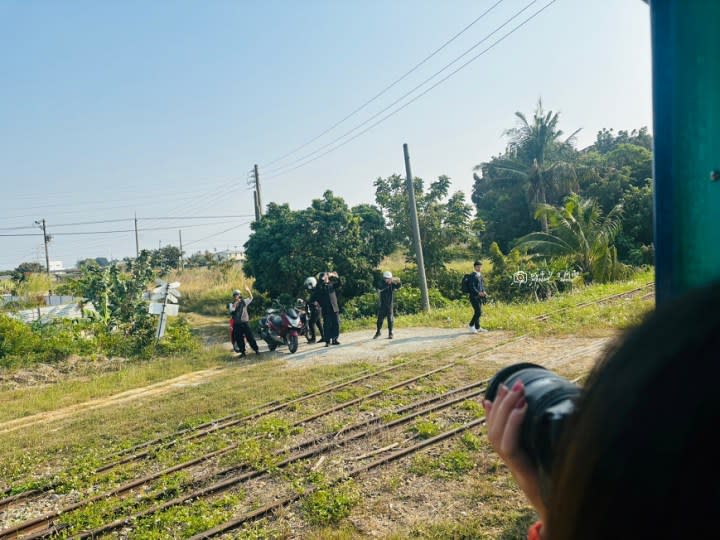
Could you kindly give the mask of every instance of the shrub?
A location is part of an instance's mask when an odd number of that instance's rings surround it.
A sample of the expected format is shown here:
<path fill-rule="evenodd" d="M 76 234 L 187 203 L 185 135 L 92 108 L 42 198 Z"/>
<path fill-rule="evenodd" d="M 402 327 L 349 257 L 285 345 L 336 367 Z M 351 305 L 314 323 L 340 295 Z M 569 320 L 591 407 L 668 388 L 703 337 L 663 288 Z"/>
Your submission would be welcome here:
<path fill-rule="evenodd" d="M 185 317 L 181 316 L 177 318 L 171 318 L 166 328 L 165 334 L 159 344 L 159 351 L 164 354 L 174 354 L 194 351 L 198 349 L 200 345 L 197 339 L 192 333 L 191 327 L 188 321 Z"/>
<path fill-rule="evenodd" d="M 349 480 L 335 486 L 320 486 L 314 491 L 307 496 L 302 505 L 303 511 L 307 520 L 311 523 L 317 525 L 328 525 L 333 524 L 350 515 L 351 508 L 360 500 L 360 495 L 353 481 Z"/>
<path fill-rule="evenodd" d="M 361 295 L 352 299 L 345 304 L 343 313 L 347 318 L 352 319 L 364 317 L 372 317 L 376 315 L 379 304 L 379 299 L 377 291 Z M 418 313 L 422 311 L 422 301 L 420 289 L 412 286 L 404 286 L 395 292 L 395 313 L 401 315 Z M 431 307 L 436 308 L 446 307 L 450 302 L 436 289 L 429 289 L 428 294 Z"/>
<path fill-rule="evenodd" d="M 39 336 L 34 333 L 29 326 L 21 321 L 0 314 L 0 364 L 6 367 L 27 356 L 31 356 L 34 352 L 40 348 L 41 341 Z"/>

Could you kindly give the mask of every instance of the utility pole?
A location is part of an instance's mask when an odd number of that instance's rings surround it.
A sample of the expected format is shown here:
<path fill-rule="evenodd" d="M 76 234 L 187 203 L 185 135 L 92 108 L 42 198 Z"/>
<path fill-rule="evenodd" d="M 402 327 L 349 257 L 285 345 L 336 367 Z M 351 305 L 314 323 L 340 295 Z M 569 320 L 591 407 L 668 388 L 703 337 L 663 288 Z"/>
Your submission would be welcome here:
<path fill-rule="evenodd" d="M 135 212 L 134 223 L 135 233 L 136 253 L 136 257 L 140 256 L 139 255 L 139 245 L 138 226 L 138 222 L 136 213 Z"/>
<path fill-rule="evenodd" d="M 49 237 L 46 230 L 46 221 L 44 218 L 41 220 L 36 220 L 35 224 L 40 226 L 42 228 L 43 234 L 44 247 L 46 264 L 46 274 L 48 279 L 49 287 L 51 288 L 49 261 L 48 245 Z M 52 290 L 48 290 L 49 294 L 51 294 Z"/>
<path fill-rule="evenodd" d="M 181 230 L 178 231 L 179 235 L 179 246 L 180 250 L 179 259 L 179 269 L 182 273 L 183 269 L 183 256 L 182 239 L 182 235 Z"/>
<path fill-rule="evenodd" d="M 406 187 L 408 194 L 408 198 L 410 218 L 410 224 L 413 237 L 413 242 L 416 255 L 416 259 L 419 275 L 422 302 L 424 311 L 429 312 L 430 308 L 427 284 L 424 263 L 417 212 L 412 172 L 411 172 L 409 152 L 407 142 L 403 146 L 406 174 Z"/>
<path fill-rule="evenodd" d="M 262 217 L 263 213 L 263 210 L 261 194 L 259 174 L 258 170 L 258 166 L 256 163 L 254 166 L 254 173 L 256 196 L 259 216 Z"/>
<path fill-rule="evenodd" d="M 255 216 L 255 220 L 258 221 L 260 220 L 260 207 L 258 201 L 258 195 L 256 190 L 253 190 L 254 206 Z"/>

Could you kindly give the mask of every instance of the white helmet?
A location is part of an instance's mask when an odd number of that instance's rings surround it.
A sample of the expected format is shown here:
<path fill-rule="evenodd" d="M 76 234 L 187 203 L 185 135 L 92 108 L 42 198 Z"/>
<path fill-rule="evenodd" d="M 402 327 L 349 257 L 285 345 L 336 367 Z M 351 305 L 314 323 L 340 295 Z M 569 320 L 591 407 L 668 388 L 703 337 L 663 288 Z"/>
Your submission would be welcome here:
<path fill-rule="evenodd" d="M 390 271 L 387 271 L 383 272 L 383 278 L 386 279 L 390 279 L 393 277 L 391 272 Z"/>
<path fill-rule="evenodd" d="M 234 295 L 232 296 L 239 296 L 241 295 L 241 291 L 237 289 L 235 289 L 232 294 Z"/>
<path fill-rule="evenodd" d="M 304 282 L 305 287 L 309 289 L 314 288 L 317 284 L 317 280 L 316 278 L 311 276 L 311 277 L 306 278 Z"/>

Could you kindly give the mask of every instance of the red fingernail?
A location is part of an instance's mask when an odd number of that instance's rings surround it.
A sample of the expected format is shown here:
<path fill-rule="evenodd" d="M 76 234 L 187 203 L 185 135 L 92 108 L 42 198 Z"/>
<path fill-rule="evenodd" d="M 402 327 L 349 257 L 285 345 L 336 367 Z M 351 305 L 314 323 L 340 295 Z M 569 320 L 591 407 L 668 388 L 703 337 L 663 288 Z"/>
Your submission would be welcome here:
<path fill-rule="evenodd" d="M 513 386 L 512 389 L 512 391 L 516 392 L 520 391 L 523 387 L 523 384 L 521 380 L 517 380 Z"/>
<path fill-rule="evenodd" d="M 515 407 L 517 409 L 521 409 L 525 406 L 526 402 L 524 398 L 521 398 L 518 402 Z"/>

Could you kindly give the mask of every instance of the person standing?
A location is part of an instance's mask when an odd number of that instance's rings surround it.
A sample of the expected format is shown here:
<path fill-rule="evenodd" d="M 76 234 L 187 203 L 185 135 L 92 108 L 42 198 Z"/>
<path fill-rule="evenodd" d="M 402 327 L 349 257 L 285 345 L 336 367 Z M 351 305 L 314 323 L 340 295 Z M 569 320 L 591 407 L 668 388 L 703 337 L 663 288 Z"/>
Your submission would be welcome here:
<path fill-rule="evenodd" d="M 342 286 L 337 272 L 322 272 L 320 275 L 320 281 L 317 286 L 317 298 L 322 312 L 324 329 L 323 338 L 327 348 L 330 344 L 339 345 L 339 310 L 337 298 L 337 291 Z"/>
<path fill-rule="evenodd" d="M 488 331 L 480 326 L 480 318 L 482 314 L 482 304 L 486 297 L 486 293 L 484 285 L 484 279 L 481 271 L 482 263 L 479 259 L 474 262 L 474 273 L 471 275 L 469 283 L 469 299 L 474 311 L 469 324 L 470 333 L 486 332 Z"/>
<path fill-rule="evenodd" d="M 241 291 L 237 290 L 233 291 L 233 301 L 230 305 L 230 310 L 233 321 L 233 336 L 235 344 L 238 348 L 240 353 L 240 357 L 246 357 L 245 337 L 256 354 L 260 352 L 249 324 L 249 316 L 247 306 L 252 302 L 253 298 L 249 287 L 245 284 L 245 289 L 249 295 L 248 298 L 242 298 Z"/>
<path fill-rule="evenodd" d="M 387 318 L 388 330 L 388 339 L 393 339 L 394 313 L 394 291 L 401 287 L 401 283 L 399 278 L 394 278 L 390 271 L 383 272 L 383 288 L 378 290 L 380 299 L 380 303 L 378 308 L 377 321 L 376 325 L 377 329 L 373 339 L 377 338 L 381 335 L 381 331 L 384 319 Z"/>
<path fill-rule="evenodd" d="M 315 327 L 317 327 L 317 336 L 319 336 L 319 341 L 324 341 L 323 332 L 323 326 L 321 320 L 321 309 L 317 297 L 317 279 L 311 276 L 306 279 L 304 283 L 309 292 L 309 297 L 306 303 L 307 312 L 308 338 L 308 343 L 316 343 L 316 338 Z"/>

